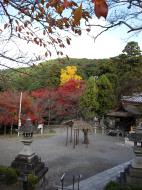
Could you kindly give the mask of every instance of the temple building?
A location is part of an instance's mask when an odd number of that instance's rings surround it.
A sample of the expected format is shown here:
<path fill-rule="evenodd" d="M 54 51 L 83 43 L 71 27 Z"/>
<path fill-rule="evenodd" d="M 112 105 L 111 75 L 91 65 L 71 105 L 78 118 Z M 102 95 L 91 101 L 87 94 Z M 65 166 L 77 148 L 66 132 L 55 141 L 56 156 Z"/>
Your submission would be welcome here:
<path fill-rule="evenodd" d="M 121 102 L 119 106 L 116 110 L 112 111 L 111 112 L 107 114 L 107 116 L 109 119 L 111 125 L 113 122 L 113 125 L 115 129 L 119 129 L 123 131 L 124 133 L 124 134 L 132 130 L 142 118 L 142 94 L 135 94 L 132 96 L 124 96 L 121 98 Z"/>

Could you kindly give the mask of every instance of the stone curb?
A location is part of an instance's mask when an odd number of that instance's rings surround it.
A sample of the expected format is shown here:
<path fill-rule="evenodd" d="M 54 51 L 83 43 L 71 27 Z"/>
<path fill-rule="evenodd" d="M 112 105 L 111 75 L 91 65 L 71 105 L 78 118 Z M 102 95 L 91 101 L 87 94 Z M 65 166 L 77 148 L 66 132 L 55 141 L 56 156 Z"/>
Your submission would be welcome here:
<path fill-rule="evenodd" d="M 130 165 L 132 160 L 129 161 L 124 163 L 107 170 L 106 170 L 91 177 L 87 179 L 81 181 L 79 187 L 80 187 L 79 189 L 82 190 L 103 190 L 105 186 L 109 181 L 116 180 L 117 176 L 118 178 L 120 174 L 120 172 L 123 172 L 125 168 L 129 165 Z M 77 189 L 77 185 L 79 184 L 75 183 L 75 190 L 77 190 L 78 188 Z M 72 189 L 72 186 L 68 186 L 67 189 Z"/>

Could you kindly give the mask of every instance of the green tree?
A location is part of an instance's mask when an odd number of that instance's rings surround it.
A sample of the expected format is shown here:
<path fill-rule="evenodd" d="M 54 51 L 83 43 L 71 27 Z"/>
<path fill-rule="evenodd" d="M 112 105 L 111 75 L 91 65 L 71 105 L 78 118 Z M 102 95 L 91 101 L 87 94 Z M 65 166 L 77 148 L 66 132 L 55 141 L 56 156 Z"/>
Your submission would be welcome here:
<path fill-rule="evenodd" d="M 97 115 L 98 113 L 99 118 L 101 118 L 112 108 L 114 101 L 114 97 L 112 85 L 108 78 L 107 79 L 106 75 L 102 75 L 97 79 L 96 84 L 97 82 L 98 92 L 97 101 L 99 104 L 99 106 L 97 110 Z"/>
<path fill-rule="evenodd" d="M 122 52 L 126 54 L 126 55 L 130 57 L 135 56 L 140 56 L 141 55 L 141 51 L 139 46 L 137 42 L 133 41 L 130 42 L 129 41 Z"/>
<path fill-rule="evenodd" d="M 117 81 L 113 84 L 115 84 L 114 88 L 116 99 L 119 103 L 121 96 L 126 95 L 130 95 L 135 92 L 140 92 L 142 89 L 141 85 L 142 75 L 142 56 L 127 56 L 126 54 L 122 54 L 114 58 L 112 58 L 113 63 L 115 70 L 114 68 L 114 73 L 117 77 Z M 110 80 L 111 82 L 112 84 L 112 80 Z"/>
<path fill-rule="evenodd" d="M 95 77 L 90 77 L 87 82 L 86 84 L 86 88 L 83 94 L 80 99 L 80 113 L 82 117 L 86 120 L 92 120 L 96 114 L 96 110 L 98 109 L 98 104 L 97 100 L 98 90 L 95 79 L 93 78 Z"/>
<path fill-rule="evenodd" d="M 40 65 L 39 64 L 37 75 L 38 75 L 40 79 L 40 83 L 41 87 L 45 87 L 52 88 L 58 86 L 60 82 L 60 73 L 62 66 L 59 64 L 55 62 L 56 63 L 52 62 L 46 62 L 44 63 Z"/>

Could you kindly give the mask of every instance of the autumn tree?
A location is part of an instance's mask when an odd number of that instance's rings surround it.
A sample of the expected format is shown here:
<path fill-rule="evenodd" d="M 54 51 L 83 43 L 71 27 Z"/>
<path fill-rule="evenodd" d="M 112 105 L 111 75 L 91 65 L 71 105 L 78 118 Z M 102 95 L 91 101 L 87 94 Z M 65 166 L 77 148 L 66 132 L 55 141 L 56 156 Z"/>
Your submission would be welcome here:
<path fill-rule="evenodd" d="M 43 0 L 37 1 L 24 1 L 4 0 L 0 2 L 1 31 L 0 36 L 4 46 L 4 48 L 1 49 L 0 56 L 4 58 L 12 61 L 23 62 L 24 55 L 20 54 L 19 47 L 17 49 L 19 54 L 10 57 L 9 50 L 7 43 L 9 42 L 15 44 L 15 39 L 19 39 L 21 41 L 25 41 L 30 44 L 33 43 L 42 47 L 44 52 L 45 56 L 50 56 L 54 47 L 57 55 L 62 55 L 63 53 L 62 49 L 71 43 L 70 33 L 77 35 L 81 35 L 82 29 L 86 29 L 87 33 L 91 30 L 91 26 L 100 27 L 102 30 L 97 36 L 105 32 L 114 27 L 123 25 L 127 28 L 129 33 L 134 31 L 139 32 L 142 30 L 141 19 L 141 5 L 140 1 L 134 1 L 122 0 L 118 1 L 112 0 L 107 2 L 107 4 L 105 0 L 95 0 L 91 1 L 87 0 L 79 1 L 60 0 L 48 1 Z M 105 19 L 107 16 L 106 22 L 102 25 L 91 21 L 91 19 L 94 19 L 94 13 L 99 19 L 102 15 Z M 29 64 L 29 60 L 25 63 Z M 109 8 L 109 14 L 107 13 Z M 38 55 L 35 56 L 38 58 Z"/>
<path fill-rule="evenodd" d="M 55 118 L 56 114 L 56 106 L 57 92 L 56 88 L 48 89 L 50 88 L 41 88 L 43 89 L 38 89 L 32 92 L 31 95 L 33 98 L 34 96 L 34 103 L 35 101 L 34 108 L 35 108 L 34 111 L 35 114 L 37 119 L 37 122 L 42 122 L 47 121 L 48 127 L 50 124 L 52 119 Z"/>
<path fill-rule="evenodd" d="M 37 120 L 38 119 L 38 115 L 35 102 L 33 101 L 33 97 L 27 92 L 23 92 L 22 95 L 21 107 L 21 111 L 20 116 L 19 113 L 20 95 L 20 93 L 16 91 L 9 90 L 2 92 L 0 92 L 0 125 L 4 127 L 4 132 L 6 135 L 6 130 L 7 128 L 10 129 L 12 135 L 13 127 L 13 126 L 17 126 L 18 128 L 18 122 L 19 116 L 22 122 L 22 126 L 23 124 L 27 118 L 28 117 L 30 117 L 33 122 Z"/>
<path fill-rule="evenodd" d="M 0 1 L 0 11 L 1 23 L 2 23 L 0 31 L 1 39 L 4 44 L 4 48 L 6 43 L 15 43 L 15 39 L 18 39 L 22 41 L 26 41 L 28 44 L 32 43 L 42 47 L 45 57 L 50 56 L 54 47 L 57 55 L 62 55 L 63 53 L 61 49 L 66 47 L 66 45 L 70 45 L 71 39 L 69 35 L 70 31 L 76 35 L 81 35 L 81 21 L 88 23 L 91 16 L 95 13 L 98 18 L 102 16 L 106 18 L 108 10 L 108 6 L 105 0 L 100 1 L 100 0 L 91 1 L 85 0 L 80 3 L 80 1 L 56 0 L 45 1 L 45 0 L 35 1 L 25 0 L 21 1 L 9 0 Z M 20 47 L 17 48 L 17 52 L 20 54 L 16 54 L 14 58 L 8 54 L 8 44 L 7 47 L 2 49 L 0 53 L 0 56 L 4 58 L 12 61 L 23 62 L 24 55 L 19 51 Z M 85 28 L 89 31 L 88 27 L 83 24 Z M 38 55 L 35 56 L 39 59 Z M 90 8 L 92 10 L 87 10 Z M 29 60 L 26 61 L 29 63 Z M 14 47 L 16 48 L 16 44 Z"/>
<path fill-rule="evenodd" d="M 121 28 L 127 31 L 127 35 L 130 36 L 141 32 L 142 30 L 142 24 L 140 21 L 142 17 L 142 12 L 141 2 L 136 0 L 137 1 L 131 0 L 122 0 L 118 1 L 112 0 L 110 0 L 108 1 L 109 13 L 107 17 L 107 22 L 106 22 L 102 24 L 95 24 L 95 23 L 88 25 L 90 26 L 99 27 L 101 31 L 94 37 L 97 37 L 103 33 L 109 31 L 113 28 Z"/>
<path fill-rule="evenodd" d="M 64 85 L 59 86 L 58 91 L 57 111 L 59 115 L 60 115 L 73 118 L 78 118 L 79 114 L 79 100 L 84 90 L 85 85 L 83 80 L 76 80 L 72 79 L 63 84 Z"/>
<path fill-rule="evenodd" d="M 7 128 L 7 127 L 10 128 L 11 133 L 12 135 L 13 127 L 14 125 L 18 124 L 18 108 L 19 110 L 18 94 L 16 92 L 12 91 L 5 91 L 0 93 L 0 125 L 3 126 L 4 126 L 4 134 L 6 134 Z"/>
<path fill-rule="evenodd" d="M 70 80 L 81 80 L 82 79 L 81 76 L 80 77 L 77 73 L 77 67 L 75 66 L 68 66 L 64 69 L 61 69 L 60 82 L 61 85 L 69 81 Z"/>

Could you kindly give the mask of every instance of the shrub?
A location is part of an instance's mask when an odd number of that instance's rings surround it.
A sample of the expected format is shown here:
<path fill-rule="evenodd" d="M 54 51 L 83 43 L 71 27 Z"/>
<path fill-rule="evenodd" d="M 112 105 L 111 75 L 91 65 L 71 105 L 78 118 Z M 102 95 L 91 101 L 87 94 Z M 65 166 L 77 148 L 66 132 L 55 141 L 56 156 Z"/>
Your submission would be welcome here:
<path fill-rule="evenodd" d="M 38 182 L 38 177 L 31 174 L 29 174 L 28 177 L 28 185 L 30 189 L 31 190 L 32 190 L 36 187 L 35 186 Z"/>
<path fill-rule="evenodd" d="M 137 185 L 133 184 L 134 185 L 126 184 L 121 184 L 117 182 L 113 181 L 111 181 L 106 185 L 105 190 L 142 190 L 142 186 L 141 185 Z"/>
<path fill-rule="evenodd" d="M 120 190 L 120 184 L 119 183 L 114 181 L 111 181 L 106 185 L 105 190 Z"/>
<path fill-rule="evenodd" d="M 16 183 L 18 178 L 17 175 L 16 170 L 10 167 L 2 166 L 0 166 L 0 176 L 3 176 L 3 182 L 7 184 L 8 185 L 10 185 Z"/>

